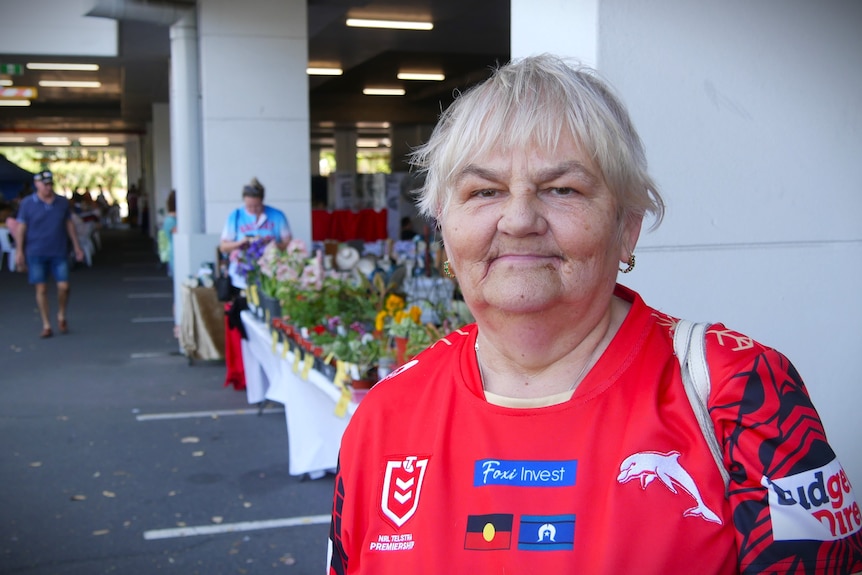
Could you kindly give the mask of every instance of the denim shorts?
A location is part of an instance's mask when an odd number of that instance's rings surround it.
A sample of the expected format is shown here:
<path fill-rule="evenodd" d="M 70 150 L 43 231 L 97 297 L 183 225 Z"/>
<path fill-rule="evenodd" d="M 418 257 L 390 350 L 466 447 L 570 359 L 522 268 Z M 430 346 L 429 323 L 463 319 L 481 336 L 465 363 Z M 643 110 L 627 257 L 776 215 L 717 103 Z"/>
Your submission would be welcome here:
<path fill-rule="evenodd" d="M 68 282 L 69 276 L 69 267 L 67 257 L 51 256 L 28 256 L 27 260 L 29 283 L 34 284 L 46 283 L 49 272 L 57 282 Z"/>

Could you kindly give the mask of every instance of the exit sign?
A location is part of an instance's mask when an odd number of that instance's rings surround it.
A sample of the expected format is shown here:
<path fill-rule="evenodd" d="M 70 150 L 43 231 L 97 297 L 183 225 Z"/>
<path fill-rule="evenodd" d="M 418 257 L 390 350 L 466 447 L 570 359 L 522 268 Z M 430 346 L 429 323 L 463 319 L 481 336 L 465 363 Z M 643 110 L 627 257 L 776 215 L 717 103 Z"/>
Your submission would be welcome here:
<path fill-rule="evenodd" d="M 23 65 L 19 64 L 0 64 L 0 74 L 15 75 L 19 75 L 23 74 Z"/>

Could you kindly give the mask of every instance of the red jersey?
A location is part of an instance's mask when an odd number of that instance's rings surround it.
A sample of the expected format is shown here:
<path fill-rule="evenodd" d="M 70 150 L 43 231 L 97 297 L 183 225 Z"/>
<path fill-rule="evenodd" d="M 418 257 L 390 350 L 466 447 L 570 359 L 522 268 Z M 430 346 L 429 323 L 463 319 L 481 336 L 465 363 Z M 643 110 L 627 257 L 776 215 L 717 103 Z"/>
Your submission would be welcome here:
<path fill-rule="evenodd" d="M 676 320 L 646 306 L 636 293 L 618 286 L 617 295 L 632 302 L 631 310 L 607 349 L 566 402 L 546 407 L 517 409 L 490 404 L 485 399 L 474 350 L 475 324 L 448 335 L 374 387 L 355 413 L 343 437 L 335 490 L 330 549 L 330 573 L 411 574 L 430 573 L 500 574 L 601 573 L 614 574 L 849 573 L 862 570 L 862 516 L 846 475 L 826 440 L 823 427 L 797 372 L 783 355 L 717 323 L 705 335 L 712 385 L 708 406 L 731 478 L 728 494 L 686 395 L 671 340 Z"/>

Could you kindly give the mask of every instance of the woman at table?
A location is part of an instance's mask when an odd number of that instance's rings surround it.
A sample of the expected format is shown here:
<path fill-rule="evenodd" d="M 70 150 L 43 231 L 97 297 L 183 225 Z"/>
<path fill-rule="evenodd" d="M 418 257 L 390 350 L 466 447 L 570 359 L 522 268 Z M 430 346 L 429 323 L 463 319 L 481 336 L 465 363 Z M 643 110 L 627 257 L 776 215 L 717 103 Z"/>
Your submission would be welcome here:
<path fill-rule="evenodd" d="M 264 186 L 254 177 L 251 182 L 243 187 L 242 192 L 243 205 L 230 213 L 223 228 L 219 249 L 224 254 L 229 254 L 231 260 L 229 271 L 234 287 L 243 290 L 246 286 L 245 278 L 237 272 L 237 258 L 240 252 L 246 249 L 255 241 L 262 240 L 263 242 L 276 241 L 280 249 L 285 249 L 292 236 L 287 216 L 280 210 L 264 204 Z"/>
<path fill-rule="evenodd" d="M 636 245 L 644 216 L 662 219 L 664 205 L 647 170 L 644 150 L 622 104 L 593 72 L 545 54 L 511 63 L 457 100 L 442 117 L 429 141 L 412 158 L 427 176 L 418 202 L 422 213 L 439 221 L 451 275 L 456 276 L 475 323 L 450 334 L 374 387 L 360 405 L 343 436 L 333 507 L 330 573 L 700 573 L 846 573 L 862 570 L 862 519 L 848 480 L 829 443 L 799 375 L 783 355 L 717 323 L 705 335 L 712 385 L 708 408 L 730 479 L 727 487 L 686 395 L 672 342 L 677 319 L 649 307 L 636 292 L 616 283 L 618 274 L 634 270 Z"/>

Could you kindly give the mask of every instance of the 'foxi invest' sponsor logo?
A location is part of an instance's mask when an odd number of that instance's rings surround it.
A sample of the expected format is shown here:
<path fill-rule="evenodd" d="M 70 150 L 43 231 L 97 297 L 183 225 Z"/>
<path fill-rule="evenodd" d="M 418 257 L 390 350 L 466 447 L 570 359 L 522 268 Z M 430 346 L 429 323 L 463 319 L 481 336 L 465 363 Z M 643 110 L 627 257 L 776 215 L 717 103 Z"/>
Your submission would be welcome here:
<path fill-rule="evenodd" d="M 513 460 L 483 459 L 475 461 L 474 470 L 474 486 L 478 487 L 496 485 L 527 487 L 562 487 L 575 485 L 577 464 L 577 460 L 557 461 L 523 461 Z"/>

